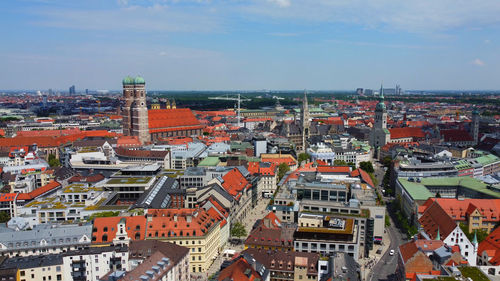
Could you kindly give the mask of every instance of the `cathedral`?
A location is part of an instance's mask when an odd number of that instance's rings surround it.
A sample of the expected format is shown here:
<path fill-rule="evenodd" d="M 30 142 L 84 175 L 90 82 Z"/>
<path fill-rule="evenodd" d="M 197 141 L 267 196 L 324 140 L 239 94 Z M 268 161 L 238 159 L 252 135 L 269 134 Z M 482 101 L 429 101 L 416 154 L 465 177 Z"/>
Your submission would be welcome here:
<path fill-rule="evenodd" d="M 203 127 L 189 108 L 176 108 L 175 101 L 172 102 L 172 106 L 168 101 L 165 109 L 160 109 L 160 105 L 156 100 L 148 111 L 146 100 L 145 80 L 141 77 L 134 77 L 127 76 L 122 80 L 123 88 L 123 95 L 125 102 L 122 108 L 123 132 L 125 136 L 137 136 L 140 142 L 143 144 L 160 141 L 169 137 L 179 137 L 186 136 L 201 135 Z"/>
<path fill-rule="evenodd" d="M 379 149 L 385 145 L 390 142 L 390 133 L 387 127 L 387 112 L 386 107 L 384 103 L 384 99 L 383 86 L 381 86 L 380 93 L 380 102 L 376 105 L 375 114 L 375 119 L 373 127 L 371 132 L 370 139 L 370 144 L 374 149 L 378 158 L 378 153 Z"/>

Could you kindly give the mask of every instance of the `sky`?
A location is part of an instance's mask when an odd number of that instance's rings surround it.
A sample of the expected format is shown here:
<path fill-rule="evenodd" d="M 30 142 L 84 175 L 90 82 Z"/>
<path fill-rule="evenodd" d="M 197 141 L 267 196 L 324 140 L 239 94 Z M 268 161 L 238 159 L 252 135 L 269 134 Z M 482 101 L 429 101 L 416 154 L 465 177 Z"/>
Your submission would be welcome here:
<path fill-rule="evenodd" d="M 430 89 L 475 90 L 500 89 L 500 0 L 229 0 L 15 0 L 2 2 L 0 13 L 0 89 L 30 89 L 34 90 L 67 89 L 74 84 L 77 90 L 90 89 L 120 89 L 122 77 L 140 75 L 146 80 L 148 90 L 353 90 L 357 88 L 379 88 L 382 80 L 385 88 L 400 84 L 403 89 Z"/>

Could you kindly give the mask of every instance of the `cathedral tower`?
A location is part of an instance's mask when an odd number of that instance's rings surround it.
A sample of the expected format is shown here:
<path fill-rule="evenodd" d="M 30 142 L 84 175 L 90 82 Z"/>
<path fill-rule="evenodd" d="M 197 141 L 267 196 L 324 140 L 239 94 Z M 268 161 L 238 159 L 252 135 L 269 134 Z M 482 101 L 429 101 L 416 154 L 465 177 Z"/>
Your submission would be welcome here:
<path fill-rule="evenodd" d="M 137 136 L 142 144 L 149 142 L 151 139 L 149 131 L 148 112 L 146 101 L 145 80 L 139 76 L 134 79 L 130 77 L 126 77 L 123 81 L 123 90 L 125 99 L 125 103 L 123 111 L 123 131 L 125 135 L 133 136 Z"/>
<path fill-rule="evenodd" d="M 123 87 L 123 94 L 125 101 L 122 111 L 122 115 L 123 133 L 125 135 L 131 135 L 131 106 L 133 102 L 134 98 L 133 94 L 134 90 L 134 78 L 128 76 L 123 79 L 122 83 Z"/>

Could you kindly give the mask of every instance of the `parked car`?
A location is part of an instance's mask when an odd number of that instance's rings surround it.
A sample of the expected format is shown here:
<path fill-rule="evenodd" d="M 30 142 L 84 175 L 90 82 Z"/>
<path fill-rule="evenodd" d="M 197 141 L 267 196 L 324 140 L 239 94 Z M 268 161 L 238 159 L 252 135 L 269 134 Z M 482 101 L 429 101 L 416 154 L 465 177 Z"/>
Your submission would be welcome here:
<path fill-rule="evenodd" d="M 396 253 L 395 252 L 392 248 L 389 253 L 390 256 L 392 256 Z"/>

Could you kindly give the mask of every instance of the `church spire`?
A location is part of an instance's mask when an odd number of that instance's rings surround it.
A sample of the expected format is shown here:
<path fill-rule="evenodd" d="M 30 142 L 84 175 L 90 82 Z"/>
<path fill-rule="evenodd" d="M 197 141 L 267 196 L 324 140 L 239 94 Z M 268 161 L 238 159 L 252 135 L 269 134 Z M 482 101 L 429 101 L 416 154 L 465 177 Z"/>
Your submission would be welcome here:
<path fill-rule="evenodd" d="M 309 126 L 309 118 L 310 114 L 309 113 L 309 109 L 307 95 L 307 91 L 304 91 L 304 95 L 301 112 L 301 120 L 303 128 L 308 128 Z"/>
<path fill-rule="evenodd" d="M 381 85 L 380 92 L 379 96 L 382 102 L 384 99 L 383 86 L 383 82 L 381 82 Z"/>
<path fill-rule="evenodd" d="M 472 244 L 475 246 L 477 246 L 478 242 L 477 237 L 477 230 L 475 230 L 473 239 Z"/>
<path fill-rule="evenodd" d="M 440 231 L 438 226 L 437 234 L 435 240 L 441 240 L 440 235 Z"/>

